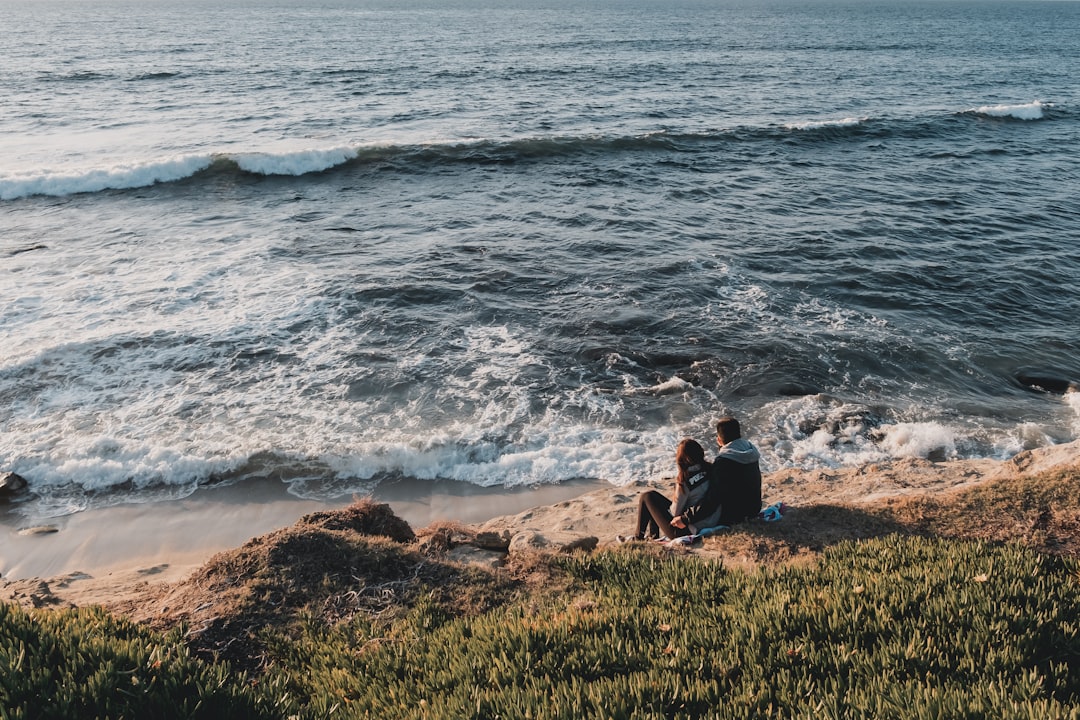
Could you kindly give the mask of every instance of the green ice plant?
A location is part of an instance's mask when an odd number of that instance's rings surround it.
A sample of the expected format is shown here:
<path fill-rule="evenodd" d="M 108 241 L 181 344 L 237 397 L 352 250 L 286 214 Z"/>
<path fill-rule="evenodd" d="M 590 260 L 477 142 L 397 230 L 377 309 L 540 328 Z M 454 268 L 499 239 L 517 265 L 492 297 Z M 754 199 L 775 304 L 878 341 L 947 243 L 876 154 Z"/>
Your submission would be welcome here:
<path fill-rule="evenodd" d="M 268 662 L 261 674 L 246 677 L 190 656 L 178 631 L 161 636 L 98 610 L 31 612 L 0 605 L 1 702 L 4 719 L 66 717 L 507 718 L 1080 718 L 1080 565 L 1074 560 L 1047 557 L 1019 546 L 893 537 L 837 545 L 812 567 L 779 566 L 750 571 L 726 569 L 722 564 L 628 548 L 551 559 L 557 583 L 467 610 L 449 603 L 441 585 L 418 586 L 408 605 L 393 612 L 361 612 L 335 623 L 314 607 L 295 622 L 272 625 L 262 631 Z"/>
<path fill-rule="evenodd" d="M 375 631 L 365 622 L 337 629 L 310 623 L 292 647 L 306 649 L 278 671 L 288 670 L 298 696 L 308 698 L 306 716 L 438 718 L 705 717 L 907 718 L 911 717 L 1018 718 L 1080 717 L 1080 654 L 1078 573 L 1074 562 L 1043 557 L 1019 547 L 892 537 L 842 545 L 827 553 L 818 566 L 728 572 L 720 564 L 622 551 L 572 557 L 557 561 L 578 583 L 566 597 L 528 598 L 476 616 L 451 618 L 421 603 L 406 617 Z"/>
<path fill-rule="evenodd" d="M 123 718 L 208 718 L 233 717 L 268 718 L 277 716 L 269 687 L 258 696 L 230 673 L 229 666 L 208 664 L 193 657 L 185 646 L 179 629 L 164 636 L 125 620 L 115 618 L 99 608 L 72 610 L 25 611 L 14 605 L 0 603 L 0 715 L 5 720 Z"/>

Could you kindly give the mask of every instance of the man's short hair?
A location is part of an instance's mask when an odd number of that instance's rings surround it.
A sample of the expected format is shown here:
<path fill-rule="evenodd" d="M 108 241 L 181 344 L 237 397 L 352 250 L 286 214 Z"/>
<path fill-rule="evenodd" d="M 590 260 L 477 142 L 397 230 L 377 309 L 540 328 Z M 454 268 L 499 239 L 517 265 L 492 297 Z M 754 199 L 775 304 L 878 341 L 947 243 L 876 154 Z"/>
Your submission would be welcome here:
<path fill-rule="evenodd" d="M 733 441 L 741 437 L 741 430 L 740 425 L 737 419 L 731 416 L 726 416 L 717 421 L 716 428 L 718 436 L 724 439 L 725 444 Z"/>

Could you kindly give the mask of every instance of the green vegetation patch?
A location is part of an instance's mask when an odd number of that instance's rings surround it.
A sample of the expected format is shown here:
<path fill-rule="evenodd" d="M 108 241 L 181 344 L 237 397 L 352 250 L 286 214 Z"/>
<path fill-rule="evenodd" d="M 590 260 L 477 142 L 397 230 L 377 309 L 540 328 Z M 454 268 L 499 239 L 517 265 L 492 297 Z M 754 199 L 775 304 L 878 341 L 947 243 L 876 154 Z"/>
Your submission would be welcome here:
<path fill-rule="evenodd" d="M 12 604 L 0 604 L 0 717 L 9 720 L 64 718 L 87 720 L 98 718 L 269 718 L 281 716 L 264 698 L 270 695 L 269 688 L 257 695 L 234 680 L 227 665 L 210 665 L 193 658 L 178 632 L 163 636 L 129 622 L 112 617 L 100 609 L 27 612 Z"/>
<path fill-rule="evenodd" d="M 1018 547 L 890 537 L 834 547 L 816 568 L 779 568 L 748 573 L 725 571 L 720 565 L 623 550 L 556 560 L 577 582 L 569 596 L 534 598 L 470 618 L 450 618 L 421 604 L 403 619 L 383 627 L 360 621 L 333 629 L 312 620 L 275 667 L 301 702 L 294 710 L 306 717 L 482 718 L 795 717 L 878 718 L 941 717 L 1080 717 L 1080 651 L 1078 573 L 1074 562 L 1044 557 Z"/>
<path fill-rule="evenodd" d="M 625 546 L 601 553 L 551 557 L 543 573 L 534 558 L 530 572 L 551 577 L 528 593 L 481 592 L 484 602 L 455 602 L 442 581 L 465 582 L 467 578 L 420 570 L 390 544 L 374 543 L 369 550 L 386 572 L 368 581 L 396 582 L 408 568 L 408 600 L 393 612 L 326 613 L 314 602 L 284 622 L 253 630 L 265 659 L 258 673 L 243 674 L 221 661 L 209 662 L 190 655 L 180 628 L 163 636 L 95 610 L 28 612 L 0 605 L 0 715 L 7 718 L 150 718 L 196 717 L 357 718 L 1080 718 L 1080 562 L 1041 554 L 1021 546 L 897 536 L 834 545 L 813 565 L 730 571 L 717 562 Z M 238 567 L 282 589 L 299 579 L 280 575 L 260 563 Z"/>

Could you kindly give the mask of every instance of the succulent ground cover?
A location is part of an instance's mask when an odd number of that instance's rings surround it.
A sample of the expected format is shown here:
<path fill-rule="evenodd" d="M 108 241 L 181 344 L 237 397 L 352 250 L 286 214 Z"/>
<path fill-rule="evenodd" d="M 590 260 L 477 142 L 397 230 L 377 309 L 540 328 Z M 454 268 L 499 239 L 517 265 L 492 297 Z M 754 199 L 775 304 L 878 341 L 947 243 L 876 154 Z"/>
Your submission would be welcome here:
<path fill-rule="evenodd" d="M 0 606 L 0 714 L 4 718 L 117 717 L 432 718 L 757 718 L 1080 718 L 1080 554 L 1077 547 L 1080 472 L 1069 469 L 989 482 L 947 495 L 908 498 L 861 507 L 807 506 L 779 523 L 758 525 L 706 540 L 708 553 L 693 555 L 644 543 L 586 553 L 521 556 L 495 571 L 448 562 L 435 545 L 411 542 L 382 506 L 361 503 L 340 516 L 319 515 L 220 555 L 188 581 L 125 609 L 30 610 Z"/>

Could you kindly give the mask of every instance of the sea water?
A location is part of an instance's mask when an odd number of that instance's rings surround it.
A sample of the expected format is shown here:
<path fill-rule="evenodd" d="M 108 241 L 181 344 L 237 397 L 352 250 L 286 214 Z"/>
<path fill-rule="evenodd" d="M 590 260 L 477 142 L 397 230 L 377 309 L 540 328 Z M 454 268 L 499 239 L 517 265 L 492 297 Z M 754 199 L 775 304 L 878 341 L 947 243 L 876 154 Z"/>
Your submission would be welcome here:
<path fill-rule="evenodd" d="M 762 452 L 765 469 L 838 466 L 903 457 L 998 457 L 1080 436 L 1080 394 L 1033 390 L 1028 379 L 1080 380 L 1080 2 L 753 0 L 336 0 L 290 3 L 273 0 L 0 0 L 0 468 L 24 475 L 34 492 L 24 511 L 57 515 L 104 503 L 185 496 L 206 485 L 243 480 L 281 484 L 304 498 L 339 498 L 400 478 L 510 487 L 592 478 L 618 484 L 672 472 L 672 450 L 683 435 L 710 443 L 716 418 L 735 413 Z"/>

